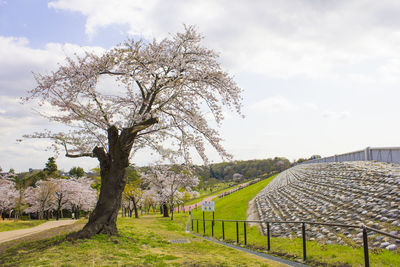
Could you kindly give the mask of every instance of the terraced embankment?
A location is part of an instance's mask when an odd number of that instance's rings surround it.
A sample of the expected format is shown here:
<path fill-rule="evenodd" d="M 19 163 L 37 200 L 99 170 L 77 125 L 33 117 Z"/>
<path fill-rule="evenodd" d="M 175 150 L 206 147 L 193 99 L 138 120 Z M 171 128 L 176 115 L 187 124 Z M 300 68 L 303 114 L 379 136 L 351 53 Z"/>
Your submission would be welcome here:
<path fill-rule="evenodd" d="M 400 232 L 400 166 L 381 162 L 360 161 L 356 162 L 326 163 L 298 165 L 281 173 L 256 196 L 256 205 L 260 219 L 269 220 L 302 221 L 311 221 L 346 224 L 365 225 L 396 235 Z M 310 240 L 316 240 L 323 243 L 354 244 L 362 245 L 362 234 L 359 229 L 312 225 L 307 225 L 308 229 L 307 234 Z M 271 229 L 272 236 L 286 237 L 301 236 L 301 229 L 299 224 L 272 224 Z M 368 237 L 370 246 L 396 250 L 400 240 L 396 240 L 370 232 Z M 266 224 L 262 224 L 263 230 L 266 234 Z"/>

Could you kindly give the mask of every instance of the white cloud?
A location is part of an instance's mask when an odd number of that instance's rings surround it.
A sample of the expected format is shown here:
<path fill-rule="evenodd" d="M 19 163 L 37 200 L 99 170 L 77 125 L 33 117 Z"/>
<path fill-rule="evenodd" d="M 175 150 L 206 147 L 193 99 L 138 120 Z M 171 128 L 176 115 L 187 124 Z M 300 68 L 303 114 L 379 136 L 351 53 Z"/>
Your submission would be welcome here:
<path fill-rule="evenodd" d="M 58 63 L 62 63 L 66 56 L 72 56 L 74 53 L 81 54 L 85 51 L 92 51 L 99 53 L 105 49 L 98 47 L 82 47 L 72 44 L 68 44 L 49 43 L 42 49 L 34 49 L 29 46 L 29 40 L 22 37 L 8 37 L 0 36 L 0 56 L 1 60 L 0 69 L 0 139 L 2 142 L 0 148 L 0 165 L 4 167 L 10 162 L 17 162 L 19 166 L 11 166 L 17 170 L 27 170 L 28 167 L 37 166 L 37 159 L 49 157 L 50 152 L 43 151 L 45 147 L 40 141 L 30 142 L 31 144 L 16 145 L 16 139 L 21 138 L 23 134 L 31 133 L 48 128 L 56 129 L 60 127 L 49 122 L 32 111 L 33 103 L 22 105 L 20 103 L 20 97 L 27 96 L 27 91 L 35 87 L 35 82 L 33 78 L 32 72 L 42 73 L 44 74 L 56 69 Z M 18 159 L 19 155 L 25 156 Z M 23 161 L 19 160 L 24 157 Z"/>
<path fill-rule="evenodd" d="M 269 113 L 273 113 L 290 112 L 295 111 L 298 109 L 297 105 L 291 102 L 287 99 L 281 96 L 275 96 L 273 97 L 267 98 L 253 104 L 251 107 L 252 110 L 258 112 Z"/>
<path fill-rule="evenodd" d="M 333 119 L 340 120 L 345 119 L 350 117 L 350 112 L 346 111 L 324 111 L 322 114 L 323 117 L 329 119 Z"/>
<path fill-rule="evenodd" d="M 63 62 L 67 56 L 72 56 L 74 53 L 81 54 L 85 51 L 93 51 L 98 53 L 105 50 L 103 48 L 97 47 L 81 47 L 77 45 L 67 43 L 65 44 L 50 43 L 45 46 L 45 49 L 34 49 L 30 47 L 28 39 L 20 37 L 8 37 L 0 36 L 0 56 L 1 60 L 0 69 L 0 95 L 4 95 L 23 96 L 27 90 L 34 88 L 34 81 L 32 72 L 47 73 L 56 68 L 58 63 Z"/>
<path fill-rule="evenodd" d="M 310 110 L 313 111 L 317 111 L 319 109 L 317 105 L 313 103 L 305 103 L 304 106 L 305 107 Z"/>
<path fill-rule="evenodd" d="M 48 4 L 50 8 L 79 12 L 87 17 L 86 24 L 86 34 L 93 36 L 102 28 L 113 24 L 128 25 L 129 33 L 149 37 L 163 37 L 182 28 L 182 23 L 198 25 L 199 31 L 205 34 L 205 43 L 220 52 L 225 66 L 229 66 L 230 70 L 256 72 L 275 77 L 286 78 L 296 76 L 304 76 L 316 78 L 337 74 L 344 75 L 355 75 L 367 79 L 371 77 L 371 73 L 358 73 L 358 65 L 367 65 L 374 60 L 378 67 L 374 74 L 378 76 L 387 71 L 395 70 L 398 64 L 392 65 L 392 58 L 400 60 L 400 56 L 397 52 L 400 41 L 400 34 L 395 30 L 400 24 L 397 14 L 400 10 L 400 2 L 396 1 L 308 1 L 265 1 L 257 0 L 249 2 L 242 0 L 233 1 L 195 0 L 191 1 L 179 0 L 174 1 L 148 0 L 135 1 L 127 0 L 114 1 L 82 0 L 54 0 Z M 347 73 L 341 73 L 341 69 L 346 69 Z M 398 78 L 393 74 L 389 78 Z"/>
<path fill-rule="evenodd" d="M 48 7 L 60 10 L 77 11 L 88 17 L 86 22 L 85 31 L 90 36 L 96 34 L 98 29 L 113 24 L 127 24 L 131 26 L 136 25 L 135 27 L 130 27 L 133 34 L 145 34 L 149 33 L 146 26 L 143 22 L 150 18 L 147 17 L 158 1 L 152 0 L 138 0 L 134 1 L 128 0 L 121 0 L 112 2 L 103 0 L 86 1 L 76 0 L 63 1 L 53 1 L 48 3 Z M 149 19 L 147 23 L 152 23 Z"/>

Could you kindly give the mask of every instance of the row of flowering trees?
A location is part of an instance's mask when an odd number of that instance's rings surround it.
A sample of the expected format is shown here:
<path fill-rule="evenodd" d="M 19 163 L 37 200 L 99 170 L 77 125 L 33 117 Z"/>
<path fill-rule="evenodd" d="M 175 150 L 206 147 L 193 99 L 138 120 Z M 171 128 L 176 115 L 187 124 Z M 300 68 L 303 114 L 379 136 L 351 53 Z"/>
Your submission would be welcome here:
<path fill-rule="evenodd" d="M 173 215 L 174 207 L 182 204 L 188 199 L 199 196 L 198 192 L 192 190 L 193 188 L 198 185 L 199 181 L 198 177 L 189 170 L 180 166 L 157 165 L 150 168 L 145 172 L 141 174 L 141 179 L 127 185 L 123 193 L 123 199 L 122 206 L 129 211 L 130 215 L 135 211 L 135 217 L 138 217 L 138 208 L 147 210 L 151 207 L 159 206 L 165 217 L 169 217 L 169 210 L 171 213 L 171 220 L 173 220 Z"/>
<path fill-rule="evenodd" d="M 0 211 L 3 217 L 3 219 L 8 212 L 10 217 L 13 210 L 17 207 L 27 214 L 37 213 L 39 219 L 48 218 L 49 214 L 56 213 L 56 219 L 59 219 L 63 210 L 68 210 L 78 216 L 80 211 L 89 211 L 93 209 L 97 201 L 97 195 L 96 190 L 92 189 L 91 185 L 92 181 L 87 177 L 64 179 L 56 179 L 52 178 L 38 181 L 34 186 L 30 186 L 26 188 L 19 188 L 18 189 L 11 173 L 0 175 Z M 18 216 L 16 212 L 14 216 Z"/>
<path fill-rule="evenodd" d="M 3 175 L 0 175 L 0 211 L 3 219 L 4 219 L 5 213 L 9 212 L 15 207 L 19 194 L 15 186 L 15 182 L 13 181 L 12 180 L 12 172 L 11 174 L 10 172 Z"/>
<path fill-rule="evenodd" d="M 89 178 L 85 177 L 65 179 L 59 179 L 51 178 L 37 181 L 34 186 L 22 187 L 18 187 L 15 181 L 15 176 L 12 172 L 0 175 L 0 211 L 3 217 L 8 213 L 10 217 L 13 211 L 16 218 L 20 212 L 16 212 L 17 209 L 27 214 L 38 214 L 38 219 L 48 218 L 50 214 L 55 214 L 57 220 L 63 215 L 63 211 L 67 210 L 79 216 L 80 211 L 91 211 L 96 204 L 97 198 L 97 192 L 91 185 L 93 181 Z M 148 168 L 134 181 L 127 184 L 123 193 L 123 199 L 122 206 L 132 217 L 132 211 L 138 218 L 138 209 L 147 210 L 154 208 L 159 207 L 165 217 L 169 217 L 169 210 L 171 213 L 171 220 L 173 216 L 174 207 L 184 204 L 185 201 L 200 194 L 192 189 L 199 184 L 199 178 L 189 170 L 181 166 L 175 166 L 159 165 Z"/>

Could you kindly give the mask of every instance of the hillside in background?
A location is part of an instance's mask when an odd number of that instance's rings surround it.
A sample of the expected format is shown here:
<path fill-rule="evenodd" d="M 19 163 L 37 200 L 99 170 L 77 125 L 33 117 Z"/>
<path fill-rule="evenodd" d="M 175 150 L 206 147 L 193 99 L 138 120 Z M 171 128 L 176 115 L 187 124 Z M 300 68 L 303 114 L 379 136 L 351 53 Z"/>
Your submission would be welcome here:
<path fill-rule="evenodd" d="M 280 157 L 257 160 L 236 161 L 211 164 L 208 166 L 195 166 L 195 170 L 201 181 L 211 183 L 213 182 L 242 181 L 264 176 L 267 177 L 271 175 L 282 171 L 290 167 L 290 162 L 287 158 Z"/>

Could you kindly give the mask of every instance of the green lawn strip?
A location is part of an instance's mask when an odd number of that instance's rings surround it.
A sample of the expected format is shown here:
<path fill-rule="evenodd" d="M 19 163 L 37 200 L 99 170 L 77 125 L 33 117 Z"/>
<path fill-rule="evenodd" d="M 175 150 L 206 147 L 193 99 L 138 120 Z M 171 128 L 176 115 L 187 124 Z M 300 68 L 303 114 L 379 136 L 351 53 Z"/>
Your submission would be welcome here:
<path fill-rule="evenodd" d="M 17 220 L 18 221 L 10 220 L 6 220 L 8 221 L 4 221 L 0 222 L 0 232 L 23 229 L 30 228 L 41 224 L 47 221 L 45 220 L 31 220 L 27 221 Z"/>
<path fill-rule="evenodd" d="M 11 248 L 0 254 L 0 266 L 183 266 L 281 266 L 280 264 L 252 255 L 219 245 L 185 233 L 185 228 L 188 214 L 179 214 L 175 221 L 155 215 L 147 216 L 136 219 L 123 217 L 118 219 L 119 236 L 96 235 L 92 239 L 68 241 L 63 237 L 54 237 L 44 241 L 24 243 Z M 187 239 L 191 242 L 174 244 L 168 241 L 176 239 Z"/>
<path fill-rule="evenodd" d="M 354 247 L 339 245 L 324 245 L 314 241 L 307 241 L 307 262 L 312 265 L 329 264 L 333 266 L 337 265 L 360 266 L 364 266 L 364 256 L 362 247 Z M 215 219 L 242 220 L 246 220 L 246 214 L 249 201 L 274 178 L 271 177 L 232 194 L 221 199 L 217 199 L 215 203 Z M 302 242 L 301 238 L 271 238 L 271 254 L 284 257 L 290 260 L 302 258 Z M 376 249 L 370 251 L 369 255 L 371 265 L 380 266 L 400 266 L 400 253 L 384 250 Z M 248 246 L 258 251 L 266 251 L 267 242 L 267 238 L 260 233 L 256 226 L 247 227 L 247 242 Z M 236 223 L 232 222 L 225 222 L 224 226 L 225 230 L 225 238 L 227 242 L 236 242 Z M 214 234 L 215 238 L 222 240 L 222 222 L 216 222 L 214 226 Z M 239 223 L 239 242 L 244 245 L 244 228 L 243 223 Z M 206 235 L 211 237 L 211 222 L 206 221 Z M 193 218 L 203 219 L 201 210 L 193 211 Z M 203 235 L 203 222 L 199 220 L 199 233 Z M 212 219 L 212 212 L 205 212 L 205 219 Z M 195 220 L 194 225 L 194 232 L 197 232 L 197 224 Z"/>
<path fill-rule="evenodd" d="M 206 191 L 200 192 L 201 194 L 201 196 L 197 198 L 193 199 L 190 200 L 185 203 L 185 206 L 193 204 L 200 202 L 204 199 L 211 196 L 217 195 L 235 188 L 239 186 L 240 185 L 234 185 L 236 186 L 226 187 L 212 192 Z"/>

